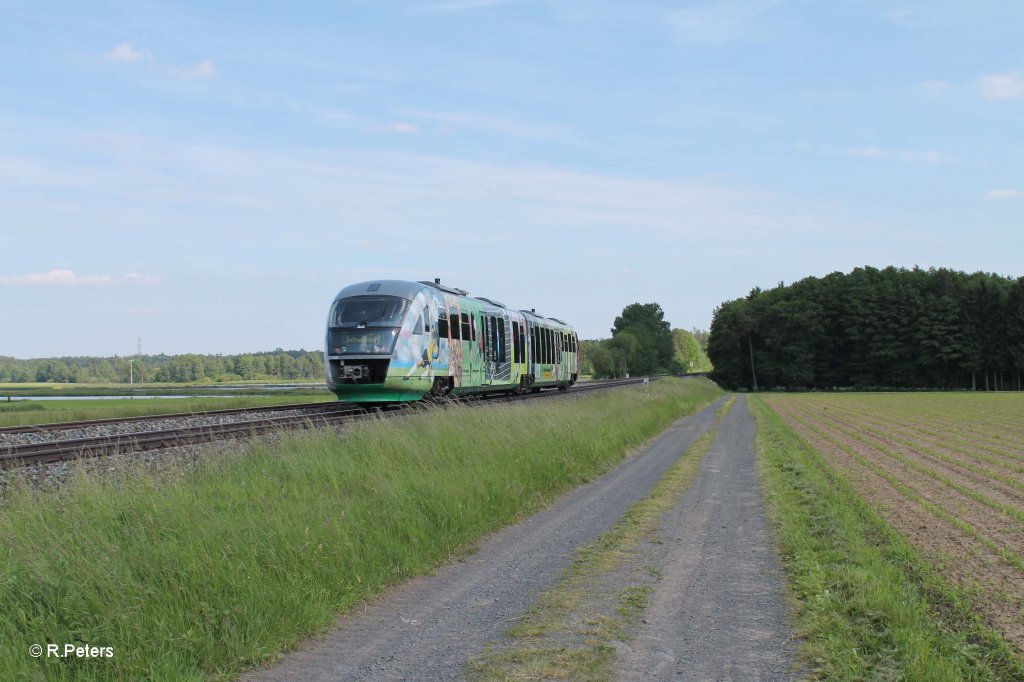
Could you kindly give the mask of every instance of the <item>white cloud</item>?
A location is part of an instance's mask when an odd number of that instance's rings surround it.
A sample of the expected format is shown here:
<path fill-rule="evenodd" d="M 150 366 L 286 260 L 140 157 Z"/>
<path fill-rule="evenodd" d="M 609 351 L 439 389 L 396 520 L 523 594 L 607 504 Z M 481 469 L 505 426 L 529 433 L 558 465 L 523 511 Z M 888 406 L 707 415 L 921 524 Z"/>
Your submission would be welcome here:
<path fill-rule="evenodd" d="M 779 0 L 756 0 L 748 2 L 722 2 L 697 8 L 677 10 L 670 13 L 670 22 L 677 40 L 683 43 L 697 45 L 720 45 L 732 42 L 746 35 L 753 20 L 777 4 Z"/>
<path fill-rule="evenodd" d="M 157 314 L 159 312 L 155 309 L 149 308 L 128 308 L 124 310 L 124 314 L 128 316 L 152 316 Z"/>
<path fill-rule="evenodd" d="M 32 273 L 8 276 L 0 275 L 0 285 L 55 285 L 78 286 L 109 285 L 145 285 L 157 283 L 160 279 L 153 276 L 136 273 L 131 273 L 118 277 L 107 275 L 78 275 L 70 270 L 54 269 L 44 273 Z"/>
<path fill-rule="evenodd" d="M 348 111 L 341 109 L 332 108 L 330 109 L 321 110 L 322 116 L 329 121 L 337 123 L 354 121 L 354 116 Z"/>
<path fill-rule="evenodd" d="M 415 13 L 448 13 L 469 10 L 499 6 L 519 1 L 520 0 L 452 0 L 445 2 L 438 2 L 423 6 L 417 9 Z"/>
<path fill-rule="evenodd" d="M 921 83 L 920 88 L 923 91 L 929 94 L 937 95 L 945 92 L 949 89 L 950 85 L 948 82 L 940 80 L 928 80 Z"/>
<path fill-rule="evenodd" d="M 988 99 L 1012 99 L 1024 97 L 1024 76 L 1016 73 L 1009 73 L 1005 74 L 995 74 L 983 76 L 980 81 L 984 97 Z"/>
<path fill-rule="evenodd" d="M 985 198 L 990 200 L 1011 199 L 1019 198 L 1024 195 L 1021 191 L 1013 189 L 990 189 L 985 194 Z"/>
<path fill-rule="evenodd" d="M 418 125 L 408 122 L 395 122 L 390 125 L 389 129 L 394 132 L 403 133 L 415 133 L 419 131 Z"/>
<path fill-rule="evenodd" d="M 933 163 L 945 160 L 946 156 L 941 152 L 934 150 L 927 150 L 923 151 L 881 148 L 873 145 L 859 146 L 814 145 L 800 142 L 797 146 L 797 150 L 831 156 L 845 156 L 858 159 L 883 160 L 894 160 L 911 162 L 918 161 Z"/>
<path fill-rule="evenodd" d="M 150 57 L 147 53 L 134 49 L 130 43 L 126 42 L 117 46 L 103 56 L 104 60 L 115 61 L 138 61 L 146 59 Z"/>
<path fill-rule="evenodd" d="M 534 140 L 565 142 L 573 137 L 572 132 L 566 129 L 555 126 L 540 125 L 505 116 L 484 114 L 472 112 L 444 112 L 408 111 L 404 114 L 438 123 L 445 128 L 452 128 L 494 132 L 504 135 Z"/>
<path fill-rule="evenodd" d="M 170 72 L 176 77 L 190 79 L 209 79 L 217 76 L 218 72 L 211 61 L 205 60 L 184 69 L 174 68 L 170 68 Z"/>

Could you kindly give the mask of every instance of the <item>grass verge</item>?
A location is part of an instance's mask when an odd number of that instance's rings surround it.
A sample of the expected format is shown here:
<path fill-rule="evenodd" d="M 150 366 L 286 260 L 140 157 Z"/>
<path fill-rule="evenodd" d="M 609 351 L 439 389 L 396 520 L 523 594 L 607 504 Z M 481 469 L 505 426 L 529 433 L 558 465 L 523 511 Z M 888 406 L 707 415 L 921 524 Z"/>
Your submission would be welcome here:
<path fill-rule="evenodd" d="M 626 389 L 570 400 L 419 411 L 402 419 L 359 423 L 340 436 L 330 431 L 283 434 L 278 445 L 254 443 L 240 456 L 219 456 L 196 468 L 154 477 L 143 472 L 117 485 L 83 474 L 56 495 L 16 488 L 0 511 L 0 679 L 192 679 L 223 678 L 267 659 L 331 624 L 335 614 L 390 585 L 448 562 L 486 532 L 540 509 L 558 494 L 615 466 L 625 453 L 678 418 L 714 400 L 721 392 L 711 382 L 661 380 L 644 389 Z M 51 643 L 112 647 L 113 658 L 30 658 L 30 645 Z"/>
<path fill-rule="evenodd" d="M 1001 637 L 985 625 L 971 607 L 970 596 L 946 583 L 915 550 L 848 486 L 806 442 L 790 430 L 758 397 L 752 397 L 749 403 L 758 423 L 757 440 L 761 476 L 770 515 L 774 521 L 803 642 L 800 650 L 817 678 L 860 680 L 865 679 L 948 680 L 1024 680 L 1024 663 Z"/>
<path fill-rule="evenodd" d="M 615 642 L 628 640 L 630 628 L 647 606 L 647 597 L 658 574 L 657 567 L 644 564 L 635 549 L 642 540 L 654 541 L 660 518 L 677 503 L 694 478 L 716 433 L 714 427 L 700 436 L 665 472 L 646 497 L 632 505 L 617 524 L 597 539 L 578 550 L 573 562 L 557 584 L 543 593 L 536 604 L 506 633 L 510 641 L 495 647 L 471 663 L 472 677 L 477 680 L 607 680 L 614 674 Z M 720 420 L 732 407 L 736 397 L 732 397 L 716 410 L 716 420 Z"/>

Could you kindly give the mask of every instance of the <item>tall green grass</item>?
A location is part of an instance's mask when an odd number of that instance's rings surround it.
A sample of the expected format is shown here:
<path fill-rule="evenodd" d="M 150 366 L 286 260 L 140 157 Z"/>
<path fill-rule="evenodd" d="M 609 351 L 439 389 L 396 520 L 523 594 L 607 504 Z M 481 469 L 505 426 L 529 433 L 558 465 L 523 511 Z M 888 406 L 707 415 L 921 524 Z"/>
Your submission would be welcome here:
<path fill-rule="evenodd" d="M 243 455 L 214 457 L 205 466 L 155 478 L 144 473 L 118 486 L 84 475 L 58 495 L 16 489 L 0 515 L 0 679 L 20 679 L 41 672 L 51 679 L 199 679 L 226 676 L 270 657 L 331 623 L 335 614 L 387 586 L 437 566 L 468 550 L 480 535 L 539 509 L 560 493 L 614 466 L 628 451 L 678 418 L 712 401 L 720 392 L 711 382 L 662 380 L 648 387 L 544 403 L 421 410 L 402 419 L 357 424 L 340 435 L 327 431 L 285 434 L 278 445 L 254 444 Z M 113 659 L 31 659 L 30 644 L 74 643 L 114 647 Z"/>
<path fill-rule="evenodd" d="M 762 478 L 771 515 L 775 522 L 791 594 L 795 597 L 804 657 L 815 678 L 847 680 L 1024 680 L 1024 662 L 999 635 L 983 624 L 971 607 L 969 595 L 945 583 L 919 554 L 838 476 L 810 446 L 790 430 L 759 398 L 749 401 L 758 422 L 757 438 Z"/>

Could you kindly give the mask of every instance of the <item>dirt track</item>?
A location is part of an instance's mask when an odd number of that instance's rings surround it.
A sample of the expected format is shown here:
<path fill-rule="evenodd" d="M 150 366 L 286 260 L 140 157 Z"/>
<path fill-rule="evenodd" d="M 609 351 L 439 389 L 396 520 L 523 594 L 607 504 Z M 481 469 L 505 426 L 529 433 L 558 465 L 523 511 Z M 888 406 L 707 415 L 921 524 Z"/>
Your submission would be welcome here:
<path fill-rule="evenodd" d="M 631 680 L 739 680 L 774 680 L 790 678 L 793 656 L 781 570 L 766 520 L 755 467 L 754 420 L 742 395 L 722 422 L 698 474 L 678 504 L 663 517 L 658 542 L 649 547 L 660 556 L 651 557 L 660 568 L 661 577 L 650 596 L 641 627 L 625 653 L 620 656 L 619 677 Z"/>
<path fill-rule="evenodd" d="M 562 497 L 549 509 L 486 539 L 475 554 L 433 575 L 408 582 L 367 606 L 366 611 L 341 617 L 332 633 L 287 655 L 278 665 L 248 673 L 246 680 L 428 680 L 461 678 L 468 662 L 490 642 L 502 641 L 502 633 L 535 602 L 541 592 L 555 583 L 578 549 L 611 527 L 631 504 L 646 496 L 661 475 L 699 436 L 714 425 L 714 409 L 722 401 L 676 423 L 646 447 L 607 475 Z M 621 675 L 632 680 L 654 671 L 657 678 L 776 679 L 788 676 L 790 668 L 784 601 L 760 501 L 753 456 L 753 421 L 742 398 L 722 423 L 691 490 L 666 517 L 662 549 L 663 581 L 653 594 L 645 618 L 649 624 L 627 656 Z"/>

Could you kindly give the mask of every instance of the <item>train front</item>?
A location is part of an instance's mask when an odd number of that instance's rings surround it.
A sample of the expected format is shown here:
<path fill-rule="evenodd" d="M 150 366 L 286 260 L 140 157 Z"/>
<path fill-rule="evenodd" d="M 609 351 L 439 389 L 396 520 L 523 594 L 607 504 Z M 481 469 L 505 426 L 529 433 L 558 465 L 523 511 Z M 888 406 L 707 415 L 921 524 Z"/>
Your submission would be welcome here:
<path fill-rule="evenodd" d="M 413 303 L 423 286 L 418 283 L 395 281 L 362 282 L 345 288 L 335 298 L 328 317 L 326 336 L 325 371 L 328 388 L 342 401 L 359 402 L 388 402 L 420 399 L 430 383 L 413 380 L 403 370 L 401 356 L 414 323 L 409 316 L 422 314 L 422 310 L 413 310 Z"/>

